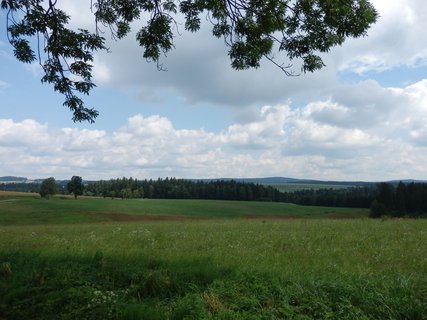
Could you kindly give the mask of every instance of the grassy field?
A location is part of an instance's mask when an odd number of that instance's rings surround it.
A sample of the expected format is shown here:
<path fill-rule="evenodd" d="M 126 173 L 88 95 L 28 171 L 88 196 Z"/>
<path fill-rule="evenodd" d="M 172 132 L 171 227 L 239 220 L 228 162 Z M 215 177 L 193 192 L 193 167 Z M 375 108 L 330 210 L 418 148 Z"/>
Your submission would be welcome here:
<path fill-rule="evenodd" d="M 363 218 L 367 212 L 338 211 L 333 213 L 361 219 L 320 219 L 330 216 L 331 208 L 313 208 L 266 203 L 203 201 L 81 199 L 77 200 L 61 199 L 42 200 L 30 197 L 13 197 L 0 204 L 0 319 L 307 319 L 427 319 L 427 220 L 371 220 Z M 277 219 L 290 216 L 299 219 Z M 136 217 L 149 217 L 139 221 Z"/>
<path fill-rule="evenodd" d="M 111 221 L 163 220 L 198 219 L 235 218 L 325 218 L 353 218 L 368 217 L 368 209 L 331 208 L 327 207 L 309 207 L 283 203 L 231 201 L 201 200 L 134 199 L 124 200 L 119 199 L 87 198 L 80 198 L 76 201 L 71 197 L 56 196 L 48 200 L 35 196 L 27 196 L 23 197 L 15 196 L 8 196 L 7 199 L 0 197 L 0 225 L 35 224 L 81 223 Z"/>

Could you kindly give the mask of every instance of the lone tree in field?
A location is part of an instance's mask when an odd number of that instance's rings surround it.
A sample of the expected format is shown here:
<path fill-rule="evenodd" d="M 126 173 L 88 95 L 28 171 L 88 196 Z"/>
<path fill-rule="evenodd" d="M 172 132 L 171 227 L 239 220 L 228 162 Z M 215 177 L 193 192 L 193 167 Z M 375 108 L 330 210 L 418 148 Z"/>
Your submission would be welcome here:
<path fill-rule="evenodd" d="M 70 181 L 69 183 L 68 181 L 67 188 L 68 192 L 73 194 L 76 200 L 78 195 L 82 195 L 84 190 L 84 186 L 82 180 L 83 179 L 79 176 L 73 176 Z"/>
<path fill-rule="evenodd" d="M 41 184 L 39 193 L 41 196 L 42 197 L 49 199 L 49 197 L 55 195 L 57 192 L 57 187 L 55 179 L 52 177 L 45 179 Z"/>
<path fill-rule="evenodd" d="M 68 107 L 73 114 L 73 121 L 86 121 L 93 123 L 99 112 L 86 106 L 78 94 L 88 94 L 95 85 L 92 81 L 92 69 L 93 53 L 98 50 L 107 50 L 101 27 L 110 30 L 113 38 L 120 39 L 130 33 L 134 21 L 138 20 L 141 27 L 136 33 L 136 40 L 142 48 L 144 58 L 157 64 L 157 68 L 162 68 L 160 58 L 173 48 L 174 31 L 180 33 L 180 19 L 184 19 L 184 29 L 193 33 L 200 29 L 202 19 L 206 19 L 212 23 L 212 36 L 223 39 L 227 45 L 232 67 L 237 70 L 259 67 L 261 59 L 268 59 L 287 75 L 294 75 L 289 62 L 295 59 L 302 60 L 301 72 L 312 72 L 323 67 L 324 64 L 319 54 L 329 51 L 331 47 L 342 44 L 346 38 L 365 36 L 369 27 L 377 20 L 377 12 L 369 0 L 174 0 L 95 0 L 87 1 L 88 10 L 94 14 L 95 33 L 84 29 L 69 29 L 68 25 L 70 18 L 67 13 L 57 7 L 57 0 L 1 0 L 1 9 L 7 12 L 7 34 L 17 59 L 25 63 L 31 63 L 38 60 L 44 73 L 40 81 L 52 84 L 54 89 L 65 96 L 64 106 Z"/>

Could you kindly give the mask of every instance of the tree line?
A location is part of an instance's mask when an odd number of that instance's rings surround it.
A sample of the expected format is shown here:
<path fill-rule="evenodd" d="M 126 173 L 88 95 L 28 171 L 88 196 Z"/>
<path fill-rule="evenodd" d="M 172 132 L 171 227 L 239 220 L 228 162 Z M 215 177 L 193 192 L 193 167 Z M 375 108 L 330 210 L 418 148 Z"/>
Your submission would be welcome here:
<path fill-rule="evenodd" d="M 400 217 L 407 216 L 422 217 L 427 217 L 427 183 L 414 183 L 406 184 L 401 182 L 396 186 L 386 183 L 380 183 L 377 187 L 377 194 L 370 207 L 370 217 L 374 218 L 378 218 L 382 216 L 387 216 Z"/>
<path fill-rule="evenodd" d="M 258 184 L 239 182 L 233 180 L 229 181 L 219 180 L 211 181 L 191 180 L 171 178 L 152 180 L 141 180 L 123 177 L 117 179 L 103 180 L 87 184 L 85 190 L 85 195 L 127 199 L 132 198 L 173 199 L 204 199 L 227 200 L 256 201 L 283 201 L 282 197 L 283 195 L 280 191 L 270 186 L 266 186 Z"/>
<path fill-rule="evenodd" d="M 302 205 L 319 206 L 340 207 L 363 208 L 369 208 L 376 195 L 376 186 L 373 185 L 361 187 L 334 188 L 310 189 L 298 190 L 290 192 L 285 192 L 282 198 L 284 202 L 287 202 Z"/>
<path fill-rule="evenodd" d="M 339 207 L 364 208 L 370 208 L 370 217 L 377 218 L 384 216 L 398 217 L 409 216 L 418 217 L 423 216 L 427 216 L 427 183 L 407 183 L 399 182 L 397 185 L 392 183 L 380 183 L 362 187 L 353 187 L 341 189 L 313 189 L 301 190 L 290 192 L 285 192 L 281 201 L 303 205 Z"/>

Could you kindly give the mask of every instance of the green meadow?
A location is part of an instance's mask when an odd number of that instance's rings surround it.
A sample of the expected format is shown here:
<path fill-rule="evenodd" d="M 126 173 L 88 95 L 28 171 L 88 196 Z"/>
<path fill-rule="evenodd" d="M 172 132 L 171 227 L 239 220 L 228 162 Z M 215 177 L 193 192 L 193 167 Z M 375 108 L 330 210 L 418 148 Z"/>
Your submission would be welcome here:
<path fill-rule="evenodd" d="M 1 194 L 0 199 L 0 319 L 279 319 L 427 319 L 427 221 L 403 219 L 369 220 L 365 210 L 307 207 L 276 203 L 180 200 L 118 200 L 90 198 L 73 199 L 56 197 L 46 201 L 37 197 Z"/>
<path fill-rule="evenodd" d="M 139 199 L 133 199 L 123 200 L 119 199 L 82 197 L 75 201 L 72 197 L 60 196 L 54 197 L 48 200 L 35 196 L 16 197 L 6 195 L 0 198 L 0 225 L 68 223 L 80 223 L 135 220 L 149 220 L 161 217 L 165 220 L 171 219 L 175 220 L 182 219 L 255 218 L 350 218 L 368 217 L 368 209 L 331 208 L 327 207 L 310 207 L 284 203 L 232 201 L 208 200 Z"/>

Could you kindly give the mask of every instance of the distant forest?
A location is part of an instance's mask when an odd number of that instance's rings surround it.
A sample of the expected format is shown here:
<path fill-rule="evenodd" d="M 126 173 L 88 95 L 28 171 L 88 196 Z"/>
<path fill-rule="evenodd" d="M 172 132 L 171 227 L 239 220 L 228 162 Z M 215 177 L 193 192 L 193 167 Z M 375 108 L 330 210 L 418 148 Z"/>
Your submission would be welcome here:
<path fill-rule="evenodd" d="M 360 187 L 320 189 L 308 189 L 289 192 L 281 192 L 277 189 L 267 185 L 229 180 L 191 180 L 171 178 L 152 180 L 141 180 L 123 177 L 122 178 L 89 182 L 85 185 L 84 194 L 88 196 L 94 196 L 127 199 L 134 198 L 169 199 L 204 199 L 250 201 L 287 202 L 302 205 L 339 207 L 370 208 L 370 217 L 375 218 L 386 216 L 400 217 L 404 216 L 419 217 L 427 217 L 427 183 L 406 183 L 400 182 L 399 184 L 381 183 Z M 7 190 L 33 192 L 39 192 L 40 183 L 11 183 L 9 184 L 0 184 L 0 190 Z M 59 193 L 67 193 L 67 181 L 57 181 Z"/>
<path fill-rule="evenodd" d="M 106 181 L 103 180 L 88 184 L 85 188 L 85 195 L 99 196 L 115 198 L 141 198 L 164 199 L 204 199 L 227 200 L 256 201 L 272 201 L 277 202 L 282 201 L 283 194 L 275 188 L 258 184 L 239 182 L 233 180 L 227 181 L 220 180 L 210 181 L 191 180 L 170 178 L 153 180 L 139 180 L 131 178 L 123 178 L 119 179 L 113 179 Z"/>
<path fill-rule="evenodd" d="M 407 183 L 399 182 L 399 184 L 383 183 L 374 184 L 370 186 L 360 187 L 354 187 L 339 189 L 320 189 L 316 190 L 312 189 L 289 192 L 285 192 L 281 201 L 304 205 L 339 207 L 370 208 L 370 217 L 377 218 L 384 216 L 401 217 L 405 216 L 418 217 L 427 217 L 427 183 Z"/>

